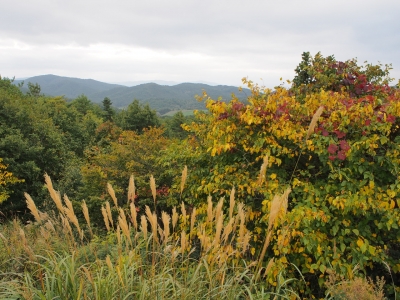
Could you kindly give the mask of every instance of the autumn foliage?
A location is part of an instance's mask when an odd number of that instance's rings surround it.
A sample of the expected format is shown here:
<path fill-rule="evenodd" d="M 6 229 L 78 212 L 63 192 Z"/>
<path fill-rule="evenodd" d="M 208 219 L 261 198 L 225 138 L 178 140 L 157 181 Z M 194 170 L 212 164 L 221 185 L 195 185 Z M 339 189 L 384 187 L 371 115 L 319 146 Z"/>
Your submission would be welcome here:
<path fill-rule="evenodd" d="M 234 185 L 237 189 L 238 198 L 243 200 L 249 207 L 249 217 L 254 220 L 254 244 L 259 245 L 265 238 L 273 197 L 288 187 L 292 189 L 285 218 L 275 225 L 277 229 L 269 254 L 280 256 L 280 262 L 288 267 L 292 264 L 297 265 L 308 281 L 318 281 L 321 286 L 328 271 L 333 271 L 350 278 L 354 277 L 353 269 L 356 264 L 367 274 L 377 274 L 381 272 L 386 262 L 395 273 L 400 272 L 399 255 L 400 197 L 400 90 L 389 86 L 388 66 L 358 66 L 355 60 L 340 63 L 332 57 L 324 58 L 318 53 L 313 59 L 303 53 L 303 61 L 296 70 L 297 75 L 289 88 L 280 86 L 272 90 L 261 87 L 246 79 L 242 81 L 252 90 L 247 103 L 243 103 L 234 97 L 229 104 L 211 99 L 204 93 L 203 97 L 210 114 L 197 113 L 200 122 L 185 126 L 193 134 L 192 143 L 198 157 L 208 157 L 207 165 L 195 170 L 192 176 L 203 180 L 193 187 L 191 194 L 201 200 L 206 194 L 225 196 Z M 259 169 L 265 156 L 268 160 L 264 181 L 260 181 Z M 319 116 L 313 121 L 318 110 Z"/>

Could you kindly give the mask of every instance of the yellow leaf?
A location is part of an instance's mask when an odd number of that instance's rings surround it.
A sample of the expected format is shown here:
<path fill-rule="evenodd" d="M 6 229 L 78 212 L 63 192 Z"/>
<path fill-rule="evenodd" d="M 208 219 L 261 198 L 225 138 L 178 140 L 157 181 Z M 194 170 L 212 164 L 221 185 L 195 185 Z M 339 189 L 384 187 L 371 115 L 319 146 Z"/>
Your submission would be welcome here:
<path fill-rule="evenodd" d="M 358 239 L 357 242 L 358 247 L 360 247 L 361 248 L 364 243 L 362 239 Z"/>
<path fill-rule="evenodd" d="M 373 181 L 371 181 L 369 182 L 369 186 L 372 190 L 375 186 L 375 185 Z"/>

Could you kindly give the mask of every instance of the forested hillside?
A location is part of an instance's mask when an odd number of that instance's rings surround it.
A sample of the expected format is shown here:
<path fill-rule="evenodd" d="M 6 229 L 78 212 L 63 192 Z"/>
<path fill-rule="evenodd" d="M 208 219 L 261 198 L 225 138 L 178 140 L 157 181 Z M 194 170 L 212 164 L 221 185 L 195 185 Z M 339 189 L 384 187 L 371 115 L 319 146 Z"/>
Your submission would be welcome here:
<path fill-rule="evenodd" d="M 183 83 L 172 86 L 161 85 L 154 83 L 146 83 L 130 87 L 114 84 L 110 84 L 88 79 L 71 78 L 52 75 L 43 75 L 21 80 L 16 80 L 13 84 L 18 84 L 25 83 L 22 89 L 27 90 L 27 83 L 38 84 L 41 88 L 41 92 L 47 95 L 56 96 L 63 96 L 68 99 L 73 99 L 81 95 L 86 96 L 95 103 L 101 103 L 106 96 L 113 101 L 113 105 L 118 108 L 125 108 L 134 100 L 138 100 L 149 105 L 159 113 L 163 114 L 169 111 L 205 109 L 204 103 L 196 102 L 195 95 L 201 95 L 205 89 L 211 98 L 216 98 L 220 97 L 225 101 L 229 101 L 233 92 L 243 101 L 251 91 L 244 89 L 240 94 L 237 87 L 229 86 L 211 86 L 206 84 L 192 83 Z"/>
<path fill-rule="evenodd" d="M 334 56 L 311 55 L 305 51 L 289 85 L 268 89 L 243 78 L 243 83 L 249 90 L 245 101 L 233 95 L 228 102 L 204 92 L 199 100 L 206 109 L 188 117 L 180 112 L 162 119 L 150 105 L 133 99 L 121 110 L 115 108 L 115 98 L 102 94 L 100 103 L 93 103 L 88 96 L 80 95 L 70 101 L 62 97 L 45 96 L 39 85 L 29 84 L 26 93 L 7 78 L 0 78 L 0 273 L 0 296 L 10 299 L 121 299 L 125 297 L 149 299 L 383 299 L 396 299 L 400 291 L 400 84 L 393 85 L 388 65 L 359 64 L 355 59 L 337 61 Z M 149 98 L 157 91 L 174 98 L 172 91 L 152 84 L 140 87 Z"/>

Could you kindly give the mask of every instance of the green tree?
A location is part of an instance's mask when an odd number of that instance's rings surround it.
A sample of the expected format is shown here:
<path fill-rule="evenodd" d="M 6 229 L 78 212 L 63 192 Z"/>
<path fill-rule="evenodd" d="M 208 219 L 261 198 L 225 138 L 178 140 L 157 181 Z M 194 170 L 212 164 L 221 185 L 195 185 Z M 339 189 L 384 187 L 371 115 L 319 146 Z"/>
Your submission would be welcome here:
<path fill-rule="evenodd" d="M 362 97 L 366 95 L 383 95 L 390 90 L 389 83 L 393 80 L 390 76 L 391 65 L 384 65 L 380 64 L 376 65 L 369 64 L 359 65 L 356 59 L 351 59 L 344 62 L 336 60 L 333 55 L 325 57 L 318 52 L 313 58 L 308 51 L 302 54 L 302 60 L 295 70 L 296 75 L 293 80 L 292 85 L 292 90 L 299 98 L 303 99 L 307 94 L 320 91 L 321 90 L 337 92 L 345 91 L 353 97 Z"/>
<path fill-rule="evenodd" d="M 121 111 L 117 120 L 117 124 L 124 130 L 130 130 L 138 132 L 142 132 L 145 129 L 151 127 L 156 127 L 160 126 L 160 121 L 157 115 L 155 110 L 152 110 L 148 104 L 144 105 L 139 102 L 138 100 L 134 100 L 127 108 L 126 110 Z"/>
<path fill-rule="evenodd" d="M 94 113 L 97 116 L 102 118 L 103 114 L 101 107 L 97 104 L 96 104 L 91 101 L 85 95 L 81 95 L 67 104 L 69 107 L 73 107 L 75 108 L 77 112 L 84 116 L 90 112 Z"/>
<path fill-rule="evenodd" d="M 183 129 L 182 125 L 186 123 L 188 123 L 191 118 L 187 117 L 186 118 L 182 112 L 183 111 L 179 111 L 176 113 L 171 117 L 168 117 L 165 121 L 165 125 L 167 129 L 167 133 L 170 138 L 174 138 L 183 139 L 187 137 L 188 136 L 188 132 L 187 131 Z"/>
<path fill-rule="evenodd" d="M 41 94 L 41 88 L 39 84 L 37 83 L 34 84 L 30 82 L 28 82 L 28 88 L 29 90 L 27 94 L 30 96 L 35 97 L 39 97 Z"/>
<path fill-rule="evenodd" d="M 76 120 L 68 113 L 65 100 L 61 98 L 51 98 L 42 96 L 36 97 L 29 95 L 25 95 L 7 79 L 1 79 L 0 84 L 0 156 L 8 166 L 8 170 L 16 177 L 24 181 L 13 184 L 13 191 L 8 200 L 1 204 L 0 210 L 7 215 L 23 214 L 25 208 L 24 191 L 45 202 L 47 195 L 43 189 L 43 173 L 48 173 L 55 181 L 60 182 L 67 176 L 65 169 L 75 155 L 77 136 L 74 135 Z M 66 112 L 58 115 L 58 110 Z"/>
<path fill-rule="evenodd" d="M 106 96 L 102 102 L 104 114 L 105 121 L 113 121 L 113 116 L 114 118 L 115 113 L 112 107 L 112 101 L 107 97 Z"/>

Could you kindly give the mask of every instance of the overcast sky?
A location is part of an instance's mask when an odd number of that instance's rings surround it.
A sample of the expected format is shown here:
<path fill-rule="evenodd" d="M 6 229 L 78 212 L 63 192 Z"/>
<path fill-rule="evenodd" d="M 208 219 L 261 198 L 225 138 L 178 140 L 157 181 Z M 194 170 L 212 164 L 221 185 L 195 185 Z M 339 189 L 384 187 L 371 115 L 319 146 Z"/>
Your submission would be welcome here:
<path fill-rule="evenodd" d="M 330 1 L 324 0 L 236 1 L 204 0 L 200 1 L 182 0 L 155 1 L 151 0 L 79 0 L 32 0 L 7 1 L 1 0 L 0 35 L 0 76 L 20 78 L 46 74 L 93 79 L 112 83 L 145 80 L 161 80 L 181 82 L 208 82 L 240 86 L 242 76 L 270 87 L 279 84 L 279 78 L 293 79 L 295 66 L 301 61 L 301 52 L 310 51 L 313 55 L 319 51 L 325 56 L 333 54 L 339 61 L 357 57 L 359 62 L 382 63 L 393 63 L 392 77 L 400 79 L 400 0 L 340 0 Z"/>

